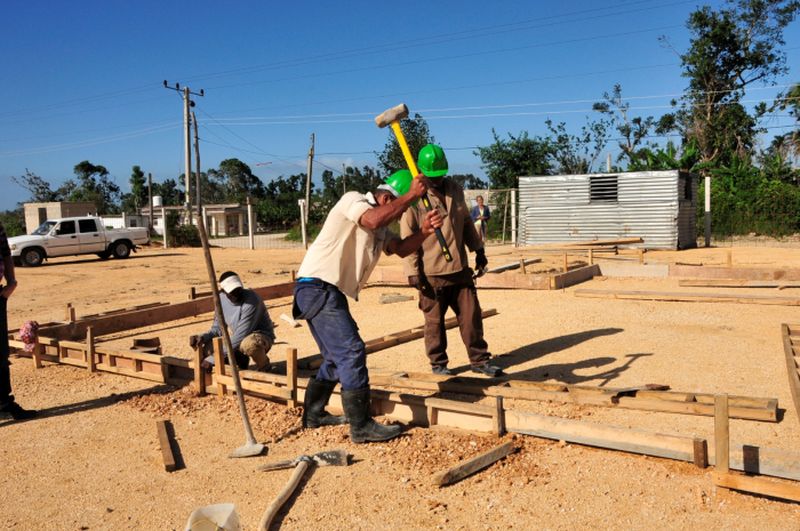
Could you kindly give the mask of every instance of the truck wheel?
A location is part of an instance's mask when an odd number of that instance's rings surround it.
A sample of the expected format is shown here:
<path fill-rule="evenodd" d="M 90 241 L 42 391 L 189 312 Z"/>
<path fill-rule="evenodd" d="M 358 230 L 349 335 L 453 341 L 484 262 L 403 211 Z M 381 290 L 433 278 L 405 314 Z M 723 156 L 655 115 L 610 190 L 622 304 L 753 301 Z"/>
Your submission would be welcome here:
<path fill-rule="evenodd" d="M 42 250 L 38 248 L 30 248 L 24 250 L 21 255 L 23 264 L 28 267 L 35 267 L 40 266 L 43 262 L 44 258 L 44 254 Z"/>
<path fill-rule="evenodd" d="M 124 241 L 120 241 L 114 243 L 112 247 L 112 253 L 115 258 L 121 259 L 128 258 L 130 254 L 130 246 Z"/>

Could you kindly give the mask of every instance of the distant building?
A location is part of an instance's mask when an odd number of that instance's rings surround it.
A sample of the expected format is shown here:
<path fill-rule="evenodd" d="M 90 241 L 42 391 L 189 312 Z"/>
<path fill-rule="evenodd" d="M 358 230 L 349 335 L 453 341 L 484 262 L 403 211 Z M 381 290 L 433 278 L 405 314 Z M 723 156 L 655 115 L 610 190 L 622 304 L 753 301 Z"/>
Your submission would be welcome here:
<path fill-rule="evenodd" d="M 247 207 L 234 202 L 234 204 L 211 204 L 202 206 L 206 221 L 206 225 L 210 237 L 240 236 L 248 234 L 247 221 Z M 153 230 L 156 234 L 163 235 L 164 222 L 162 218 L 162 207 L 153 207 Z M 175 212 L 179 215 L 179 223 L 183 224 L 186 211 L 183 206 L 163 206 L 164 213 Z M 149 208 L 145 207 L 141 209 L 142 217 L 148 218 L 149 214 Z M 197 221 L 193 219 L 193 224 Z"/>
<path fill-rule="evenodd" d="M 643 243 L 635 246 L 653 249 L 682 249 L 696 246 L 696 211 L 697 179 L 691 174 L 677 170 L 547 176 L 528 176 L 519 178 L 519 244 L 526 245 L 634 237 L 643 237 Z"/>
<path fill-rule="evenodd" d="M 41 203 L 27 203 L 23 204 L 26 227 L 26 232 L 30 234 L 45 221 L 48 219 L 83 216 L 90 215 L 95 215 L 97 208 L 93 202 L 43 202 Z"/>

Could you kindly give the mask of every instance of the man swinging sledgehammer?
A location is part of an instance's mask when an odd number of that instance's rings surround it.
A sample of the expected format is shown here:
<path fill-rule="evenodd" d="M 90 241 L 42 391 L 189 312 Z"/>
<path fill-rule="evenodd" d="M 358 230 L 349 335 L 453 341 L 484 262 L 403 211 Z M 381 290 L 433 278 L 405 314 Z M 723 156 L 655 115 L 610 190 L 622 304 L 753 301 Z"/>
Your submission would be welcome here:
<path fill-rule="evenodd" d="M 313 428 L 350 422 L 351 441 L 358 443 L 389 440 L 399 435 L 403 429 L 398 425 L 385 426 L 375 422 L 369 413 L 370 393 L 365 346 L 350 312 L 346 296 L 356 300 L 383 252 L 404 257 L 416 251 L 422 244 L 443 223 L 440 214 L 434 210 L 427 214 L 417 231 L 402 239 L 389 231 L 386 226 L 400 217 L 407 208 L 424 194 L 427 188 L 424 179 L 414 179 L 406 169 L 393 174 L 373 192 L 365 194 L 353 191 L 345 194 L 330 211 L 318 236 L 307 252 L 299 269 L 294 294 L 293 316 L 297 319 L 306 319 L 324 360 L 315 378 L 311 379 L 305 393 L 303 427 Z M 346 418 L 329 415 L 324 409 L 337 382 L 341 383 L 341 395 Z"/>

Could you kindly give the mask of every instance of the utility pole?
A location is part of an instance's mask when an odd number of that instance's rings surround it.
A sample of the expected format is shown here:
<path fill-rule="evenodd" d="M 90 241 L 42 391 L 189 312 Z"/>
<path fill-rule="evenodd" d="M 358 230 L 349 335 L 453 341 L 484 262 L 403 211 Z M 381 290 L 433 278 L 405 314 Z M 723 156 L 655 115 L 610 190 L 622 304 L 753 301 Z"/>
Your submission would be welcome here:
<path fill-rule="evenodd" d="M 304 219 L 306 224 L 308 224 L 308 217 L 310 206 L 310 193 L 313 164 L 315 136 L 313 132 L 310 137 L 311 143 L 308 155 L 307 172 L 306 186 Z"/>
<path fill-rule="evenodd" d="M 192 214 L 190 194 L 191 189 L 190 184 L 192 172 L 191 169 L 191 147 L 190 143 L 191 133 L 191 123 L 190 108 L 195 106 L 195 102 L 191 100 L 190 96 L 193 95 L 203 97 L 205 92 L 201 88 L 199 92 L 192 92 L 188 86 L 181 89 L 180 84 L 176 83 L 174 88 L 169 86 L 165 79 L 163 83 L 164 88 L 174 90 L 182 95 L 184 107 L 184 132 L 185 154 L 185 196 L 184 205 L 187 217 L 186 222 L 192 224 Z"/>
<path fill-rule="evenodd" d="M 191 114 L 191 118 L 194 125 L 194 143 L 196 166 L 195 182 L 196 194 L 197 219 L 197 223 L 205 223 L 205 220 L 200 218 L 202 217 L 201 210 L 201 196 L 200 181 L 201 177 L 200 175 L 201 169 L 200 162 L 199 143 L 198 126 L 195 114 L 193 111 Z"/>
<path fill-rule="evenodd" d="M 152 175 L 148 171 L 148 179 L 149 213 L 149 231 L 153 231 L 154 227 L 153 222 L 154 224 L 153 202 L 152 185 Z"/>

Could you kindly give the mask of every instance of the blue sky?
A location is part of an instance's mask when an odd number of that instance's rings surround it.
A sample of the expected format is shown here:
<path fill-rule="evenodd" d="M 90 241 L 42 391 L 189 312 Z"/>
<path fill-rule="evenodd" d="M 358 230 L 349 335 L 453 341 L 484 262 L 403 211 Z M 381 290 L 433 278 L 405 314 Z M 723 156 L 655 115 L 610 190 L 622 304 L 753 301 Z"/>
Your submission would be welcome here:
<path fill-rule="evenodd" d="M 470 146 L 491 144 L 491 132 L 544 134 L 547 117 L 576 131 L 591 114 L 591 103 L 619 82 L 637 114 L 658 116 L 685 87 L 677 54 L 687 47 L 686 17 L 702 2 L 650 0 L 540 2 L 526 1 L 330 2 L 92 1 L 56 2 L 7 0 L 4 4 L 0 56 L 5 82 L 0 85 L 0 211 L 26 199 L 29 194 L 10 180 L 28 169 L 57 185 L 72 176 L 72 167 L 83 159 L 105 166 L 125 192 L 133 165 L 139 165 L 158 181 L 183 173 L 182 105 L 178 95 L 161 87 L 164 79 L 206 91 L 204 98 L 196 98 L 203 169 L 214 167 L 223 159 L 236 157 L 249 164 L 265 182 L 281 175 L 304 172 L 310 134 L 316 133 L 316 178 L 326 166 L 340 171 L 342 164 L 373 165 L 389 134 L 373 125 L 373 116 L 403 101 L 426 118 L 436 141 L 446 147 L 452 172 L 484 174 Z M 797 21 L 786 32 L 790 74 L 779 85 L 798 81 L 800 34 Z M 771 101 L 780 88 L 758 87 L 746 99 Z M 667 36 L 673 49 L 658 42 L 659 35 Z M 786 125 L 786 119 L 773 118 L 768 125 Z"/>

